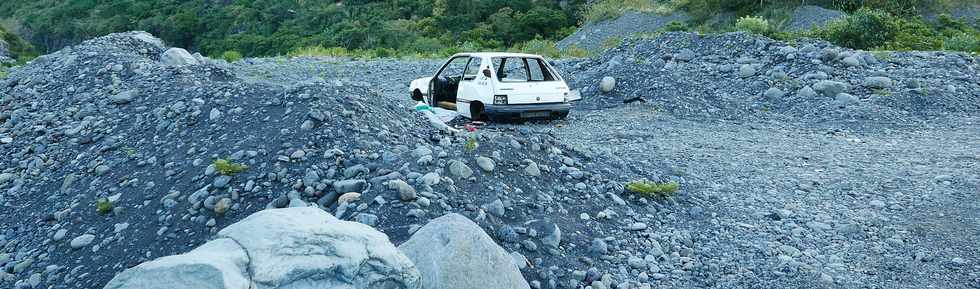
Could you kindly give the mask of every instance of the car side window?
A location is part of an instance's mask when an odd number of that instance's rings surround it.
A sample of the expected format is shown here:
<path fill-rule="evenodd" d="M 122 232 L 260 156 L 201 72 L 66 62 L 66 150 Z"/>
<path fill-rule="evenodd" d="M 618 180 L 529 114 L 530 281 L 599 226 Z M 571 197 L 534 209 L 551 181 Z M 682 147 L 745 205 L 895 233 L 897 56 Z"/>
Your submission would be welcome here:
<path fill-rule="evenodd" d="M 477 78 L 480 72 L 480 66 L 482 63 L 482 59 L 477 57 L 471 57 L 469 62 L 466 68 L 464 73 L 463 80 L 473 80 Z"/>
<path fill-rule="evenodd" d="M 516 57 L 503 57 L 499 58 L 494 58 L 493 61 L 497 69 L 498 80 L 505 82 L 525 82 L 529 80 L 527 67 L 525 65 L 524 59 Z"/>
<path fill-rule="evenodd" d="M 526 59 L 530 74 L 530 81 L 545 81 L 545 75 L 539 60 L 535 59 Z"/>
<path fill-rule="evenodd" d="M 451 60 L 440 73 L 438 76 L 440 77 L 453 78 L 457 78 L 463 75 L 464 70 L 469 60 L 469 57 L 458 57 Z"/>

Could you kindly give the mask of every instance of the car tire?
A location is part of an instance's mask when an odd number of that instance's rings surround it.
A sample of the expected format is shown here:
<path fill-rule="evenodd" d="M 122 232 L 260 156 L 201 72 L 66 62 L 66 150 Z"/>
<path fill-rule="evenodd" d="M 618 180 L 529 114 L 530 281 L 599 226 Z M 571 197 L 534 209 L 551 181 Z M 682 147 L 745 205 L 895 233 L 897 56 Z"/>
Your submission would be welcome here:
<path fill-rule="evenodd" d="M 470 103 L 470 111 L 471 119 L 474 120 L 485 120 L 486 118 L 485 109 L 484 105 L 480 102 L 474 102 Z"/>
<path fill-rule="evenodd" d="M 420 90 L 417 89 L 412 92 L 411 97 L 414 101 L 422 101 L 423 97 L 423 96 Z"/>

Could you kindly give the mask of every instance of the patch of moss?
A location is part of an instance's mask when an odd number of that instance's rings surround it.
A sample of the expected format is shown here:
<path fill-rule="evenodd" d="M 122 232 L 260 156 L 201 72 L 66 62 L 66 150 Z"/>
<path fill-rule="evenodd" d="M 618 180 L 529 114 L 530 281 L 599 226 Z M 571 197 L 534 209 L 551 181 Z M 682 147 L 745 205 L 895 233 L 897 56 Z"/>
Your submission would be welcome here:
<path fill-rule="evenodd" d="M 226 159 L 216 159 L 213 163 L 215 170 L 219 173 L 223 175 L 227 175 L 231 176 L 245 171 L 249 168 L 247 165 L 236 163 L 234 163 Z"/>
<path fill-rule="evenodd" d="M 679 183 L 673 181 L 669 182 L 658 182 L 643 180 L 640 181 L 634 181 L 626 184 L 626 189 L 632 193 L 648 198 L 664 198 L 672 196 L 679 190 Z"/>

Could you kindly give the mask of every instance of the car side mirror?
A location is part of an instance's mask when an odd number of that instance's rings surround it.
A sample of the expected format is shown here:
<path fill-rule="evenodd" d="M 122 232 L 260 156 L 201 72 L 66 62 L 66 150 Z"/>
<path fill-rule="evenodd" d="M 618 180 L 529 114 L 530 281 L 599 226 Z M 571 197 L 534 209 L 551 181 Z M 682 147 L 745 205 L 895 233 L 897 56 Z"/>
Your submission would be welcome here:
<path fill-rule="evenodd" d="M 484 69 L 483 71 L 483 75 L 488 78 L 491 77 L 491 71 L 488 69 Z"/>

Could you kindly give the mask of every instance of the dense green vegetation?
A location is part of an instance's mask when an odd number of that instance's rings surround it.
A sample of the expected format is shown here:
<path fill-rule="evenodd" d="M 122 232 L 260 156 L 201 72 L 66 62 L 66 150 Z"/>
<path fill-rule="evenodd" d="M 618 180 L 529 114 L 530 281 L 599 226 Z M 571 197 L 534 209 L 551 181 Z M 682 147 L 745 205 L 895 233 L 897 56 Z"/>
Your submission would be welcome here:
<path fill-rule="evenodd" d="M 482 0 L 464 1 L 442 0 L 363 0 L 341 1 L 272 0 L 0 0 L 0 23 L 10 31 L 16 31 L 34 46 L 0 29 L 0 36 L 9 43 L 15 56 L 25 60 L 37 56 L 37 50 L 49 52 L 90 38 L 121 31 L 144 30 L 165 39 L 171 46 L 186 47 L 212 57 L 234 61 L 243 57 L 283 55 L 316 55 L 366 57 L 437 57 L 461 51 L 480 50 L 514 50 L 553 56 L 585 56 L 587 52 L 576 49 L 561 52 L 553 46 L 556 41 L 570 34 L 582 23 L 613 18 L 631 10 L 663 14 L 684 11 L 693 18 L 691 23 L 675 23 L 663 31 L 696 31 L 704 33 L 747 31 L 785 40 L 803 36 L 824 38 L 840 45 L 859 49 L 977 51 L 979 35 L 975 24 L 946 18 L 929 23 L 918 17 L 924 11 L 944 11 L 976 0 L 596 0 Z M 782 30 L 793 8 L 801 4 L 816 5 L 847 11 L 851 16 L 818 31 L 791 33 Z M 622 42 L 615 38 L 602 46 L 608 48 Z M 718 20 L 721 15 L 732 15 L 732 20 Z"/>
<path fill-rule="evenodd" d="M 227 51 L 235 51 L 244 56 L 282 55 L 309 47 L 340 47 L 348 51 L 376 50 L 378 55 L 386 55 L 396 51 L 424 54 L 439 54 L 462 47 L 478 49 L 495 49 L 508 48 L 533 39 L 559 39 L 573 31 L 577 22 L 575 13 L 585 0 L 574 0 L 563 6 L 556 0 L 493 0 L 471 1 L 434 0 L 330 1 L 286 0 L 109 0 L 8 0 L 0 2 L 0 18 L 15 19 L 23 36 L 48 51 L 112 32 L 135 30 L 145 30 L 166 40 L 170 45 L 189 48 L 213 56 L 221 56 Z"/>
<path fill-rule="evenodd" d="M 2 41 L 6 44 L 9 56 L 21 62 L 31 59 L 39 55 L 33 46 L 19 37 L 15 34 L 9 32 L 0 25 L 0 41 Z"/>
<path fill-rule="evenodd" d="M 775 39 L 789 40 L 801 37 L 822 38 L 843 47 L 868 50 L 947 50 L 980 53 L 980 23 L 970 23 L 946 16 L 943 12 L 976 2 L 972 0 L 815 0 L 801 1 L 751 0 L 600 0 L 585 10 L 582 15 L 587 21 L 599 21 L 616 17 L 628 11 L 638 11 L 665 14 L 682 11 L 693 17 L 692 23 L 671 25 L 663 31 L 695 31 L 703 33 L 714 33 L 734 31 L 744 31 L 768 36 Z M 802 4 L 816 5 L 848 12 L 849 16 L 813 31 L 790 32 L 783 29 L 795 7 Z M 717 20 L 720 15 L 733 15 L 738 17 L 732 24 Z M 926 21 L 921 15 L 927 13 L 940 15 L 935 21 Z"/>

